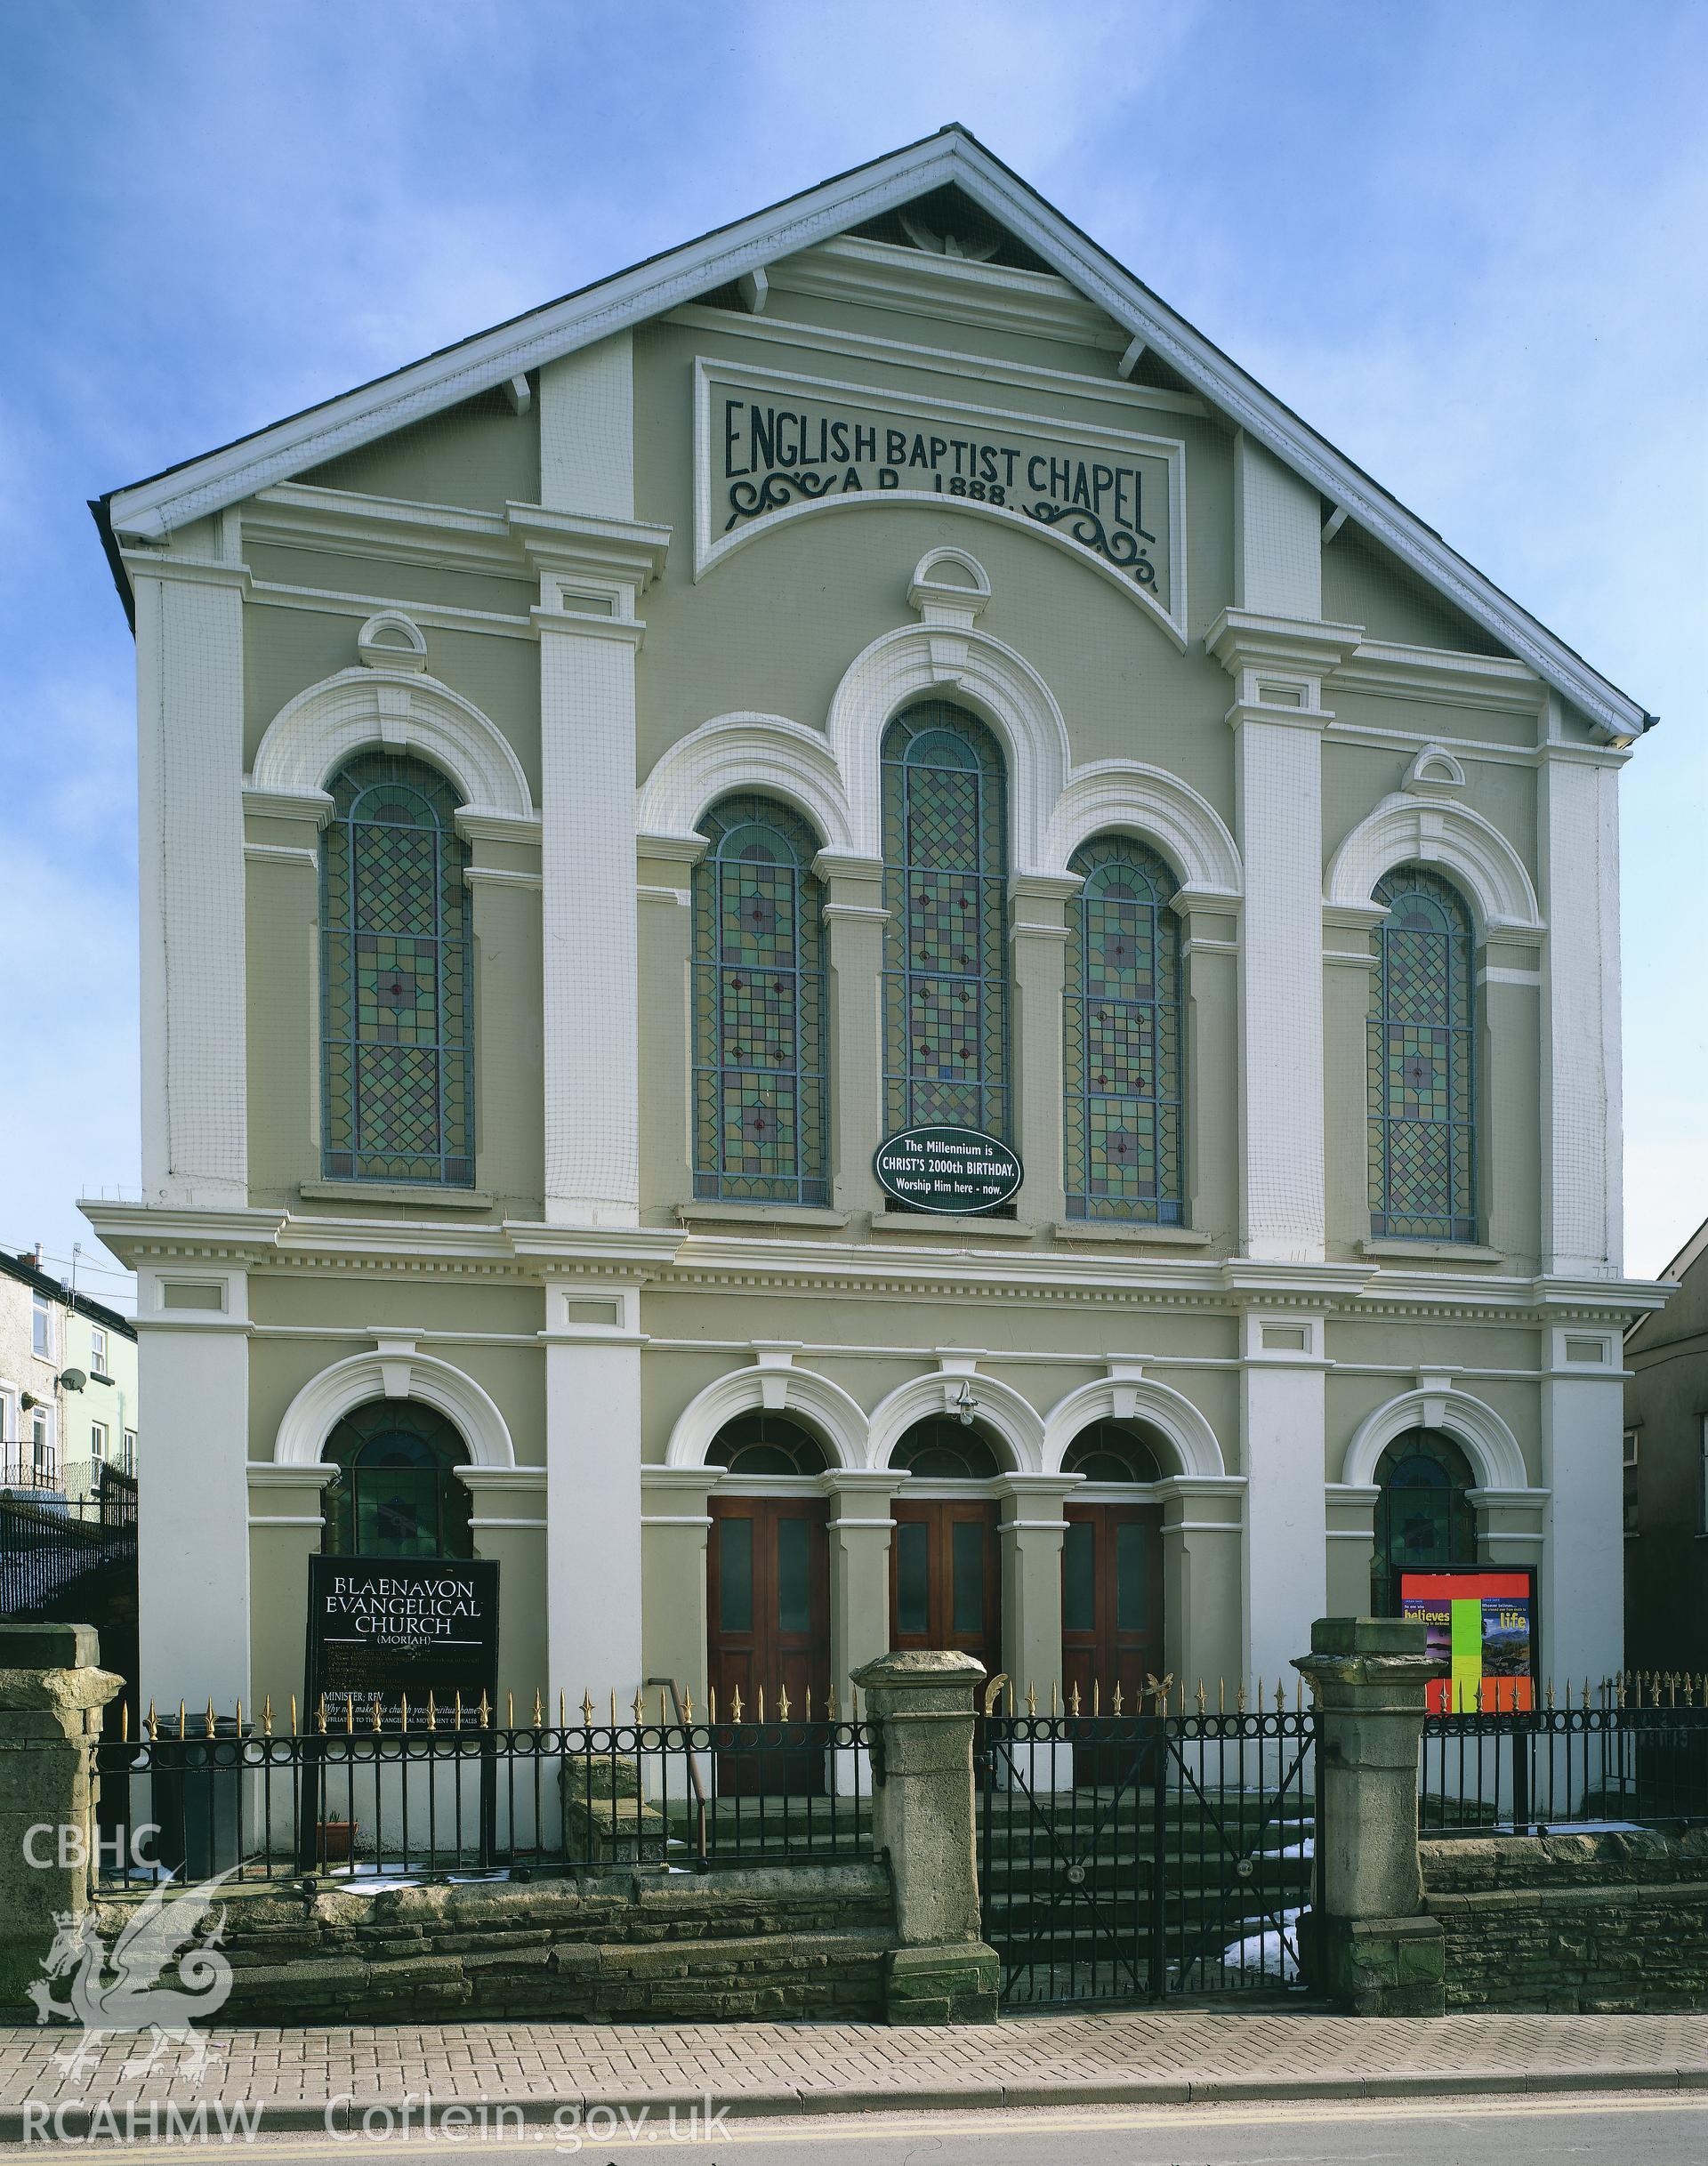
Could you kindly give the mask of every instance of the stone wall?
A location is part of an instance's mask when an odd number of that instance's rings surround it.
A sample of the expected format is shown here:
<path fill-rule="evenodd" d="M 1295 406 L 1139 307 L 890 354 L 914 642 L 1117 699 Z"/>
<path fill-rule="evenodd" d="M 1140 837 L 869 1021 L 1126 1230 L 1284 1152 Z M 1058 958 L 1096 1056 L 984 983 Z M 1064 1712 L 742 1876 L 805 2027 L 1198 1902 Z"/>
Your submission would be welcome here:
<path fill-rule="evenodd" d="M 1455 1838 L 1420 1845 L 1428 1913 L 1439 1921 L 1445 1938 L 1446 2009 L 1591 2012 L 1708 2008 L 1708 1829 L 1669 1835 L 1654 1831 L 1591 1832 L 1545 1837 Z"/>
<path fill-rule="evenodd" d="M 725 1871 L 704 1877 L 613 1872 L 576 1880 L 401 1888 L 366 1894 L 347 1888 L 303 1899 L 293 1888 L 228 1890 L 223 1946 L 234 1968 L 234 1988 L 220 2019 L 242 2023 L 410 2022 L 456 2015 L 654 2021 L 760 2017 L 884 2020 L 888 1961 L 896 1946 L 890 1882 L 881 1864 L 850 1864 Z M 99 1904 L 102 1937 L 111 1943 L 141 1898 L 125 1896 Z"/>

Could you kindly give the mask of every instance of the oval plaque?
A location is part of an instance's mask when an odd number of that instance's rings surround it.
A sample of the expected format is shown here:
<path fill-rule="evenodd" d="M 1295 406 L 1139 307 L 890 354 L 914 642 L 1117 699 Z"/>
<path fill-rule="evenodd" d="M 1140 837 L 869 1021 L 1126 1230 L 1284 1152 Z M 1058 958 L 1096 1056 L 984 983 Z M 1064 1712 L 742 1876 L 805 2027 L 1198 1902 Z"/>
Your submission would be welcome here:
<path fill-rule="evenodd" d="M 899 1131 L 882 1143 L 873 1160 L 875 1175 L 888 1196 L 915 1209 L 931 1212 L 963 1214 L 991 1212 L 1010 1201 L 1020 1188 L 1024 1174 L 1019 1159 L 1007 1145 L 980 1131 L 952 1125 L 927 1125 Z"/>

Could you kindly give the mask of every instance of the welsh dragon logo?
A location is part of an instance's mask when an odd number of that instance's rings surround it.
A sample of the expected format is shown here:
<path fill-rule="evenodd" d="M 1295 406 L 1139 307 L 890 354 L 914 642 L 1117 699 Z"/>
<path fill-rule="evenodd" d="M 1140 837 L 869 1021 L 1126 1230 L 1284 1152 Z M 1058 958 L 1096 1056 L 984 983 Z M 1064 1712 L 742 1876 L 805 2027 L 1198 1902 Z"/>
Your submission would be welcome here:
<path fill-rule="evenodd" d="M 82 2025 L 81 2041 L 54 2055 L 57 2067 L 75 2080 L 86 2075 L 107 2034 L 147 2036 L 146 2049 L 125 2060 L 120 2073 L 125 2077 L 146 2075 L 172 2050 L 181 2054 L 178 2072 L 194 2082 L 201 2080 L 214 2050 L 191 2024 L 218 2012 L 232 1989 L 232 1967 L 220 1947 L 226 1916 L 222 1905 L 203 1930 L 229 1872 L 180 1890 L 168 1879 L 157 1886 L 108 1951 L 102 1944 L 94 1912 L 55 1914 L 58 1931 L 43 1964 L 44 1977 L 28 1987 L 40 2025 L 57 2018 Z M 53 1998 L 52 1982 L 69 1977 L 68 1999 Z"/>

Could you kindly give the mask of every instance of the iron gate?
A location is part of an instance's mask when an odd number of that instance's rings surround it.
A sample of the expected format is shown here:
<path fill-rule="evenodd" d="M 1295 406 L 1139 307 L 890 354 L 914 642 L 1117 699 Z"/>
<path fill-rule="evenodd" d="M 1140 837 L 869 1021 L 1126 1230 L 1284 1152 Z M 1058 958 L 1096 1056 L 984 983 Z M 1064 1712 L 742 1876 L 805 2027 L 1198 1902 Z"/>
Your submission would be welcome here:
<path fill-rule="evenodd" d="M 1005 2007 L 1162 1998 L 1166 1995 L 1298 1990 L 1303 1984 L 1299 1924 L 1317 1893 L 1317 1715 L 1309 1710 L 1222 1714 L 987 1717 L 978 1757 L 981 1796 L 980 1886 L 985 1938 L 1003 1958 Z"/>

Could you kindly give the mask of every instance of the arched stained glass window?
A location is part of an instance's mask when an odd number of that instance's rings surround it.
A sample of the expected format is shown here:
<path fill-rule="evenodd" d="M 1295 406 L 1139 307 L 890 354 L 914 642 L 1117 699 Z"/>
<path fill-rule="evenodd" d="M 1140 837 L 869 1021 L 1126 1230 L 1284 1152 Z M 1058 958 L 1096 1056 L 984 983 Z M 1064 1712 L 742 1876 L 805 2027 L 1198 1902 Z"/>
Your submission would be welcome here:
<path fill-rule="evenodd" d="M 1081 1475 L 1092 1483 L 1152 1483 L 1163 1478 L 1157 1450 L 1139 1428 L 1113 1419 L 1094 1422 L 1075 1437 L 1063 1454 L 1063 1472 Z"/>
<path fill-rule="evenodd" d="M 1419 1239 L 1472 1241 L 1476 1236 L 1476 1101 L 1471 926 L 1468 911 L 1455 890 L 1438 875 L 1416 867 L 1403 867 L 1384 877 L 1374 895 L 1389 914 L 1372 935 L 1376 964 L 1367 1036 L 1370 1209 L 1373 1234 Z"/>
<path fill-rule="evenodd" d="M 1160 856 L 1122 836 L 1095 839 L 1075 853 L 1069 868 L 1084 879 L 1070 927 L 1064 997 L 1065 1179 L 1068 1213 L 1074 1218 L 1180 1224 L 1183 1188 L 1180 922 L 1168 906 L 1178 884 Z"/>
<path fill-rule="evenodd" d="M 413 1400 L 381 1400 L 360 1406 L 338 1422 L 326 1442 L 324 1457 L 340 1470 L 324 1491 L 324 1550 L 334 1556 L 470 1558 L 473 1553 L 469 1490 L 453 1470 L 469 1457 L 462 1437 L 436 1410 Z"/>
<path fill-rule="evenodd" d="M 1373 1583 L 1374 1614 L 1398 1614 L 1400 1575 L 1401 1569 L 1422 1569 L 1477 1562 L 1476 1514 L 1468 1493 L 1477 1485 L 1468 1460 L 1453 1439 L 1434 1429 L 1417 1428 L 1404 1432 L 1389 1444 L 1377 1464 L 1376 1478 L 1381 1492 L 1376 1509 Z"/>
<path fill-rule="evenodd" d="M 706 1464 L 724 1467 L 736 1475 L 822 1475 L 831 1462 L 824 1446 L 803 1426 L 786 1416 L 768 1411 L 757 1411 L 737 1417 L 724 1425 L 706 1453 Z"/>
<path fill-rule="evenodd" d="M 723 800 L 698 824 L 712 845 L 695 872 L 695 1194 L 701 1197 L 810 1204 L 827 1204 L 826 1023 L 821 884 L 810 870 L 818 845 L 798 816 L 769 800 L 744 795 Z"/>
<path fill-rule="evenodd" d="M 410 758 L 374 751 L 353 759 L 331 783 L 334 811 L 323 838 L 321 882 L 323 1169 L 326 1177 L 470 1186 L 474 1174 L 469 901 L 463 877 L 468 855 L 454 827 L 459 793 L 432 768 Z"/>
<path fill-rule="evenodd" d="M 885 1132 L 931 1123 L 962 1125 L 1008 1139 L 1009 1114 L 1005 780 L 1001 750 L 982 722 L 944 701 L 928 701 L 908 708 L 891 721 L 883 739 L 882 770 L 885 907 Z"/>
<path fill-rule="evenodd" d="M 890 1469 L 907 1471 L 917 1478 L 986 1480 L 996 1479 L 1000 1469 L 995 1452 L 977 1429 L 962 1424 L 956 1417 L 946 1414 L 925 1417 L 906 1430 L 894 1446 L 890 1457 Z"/>

